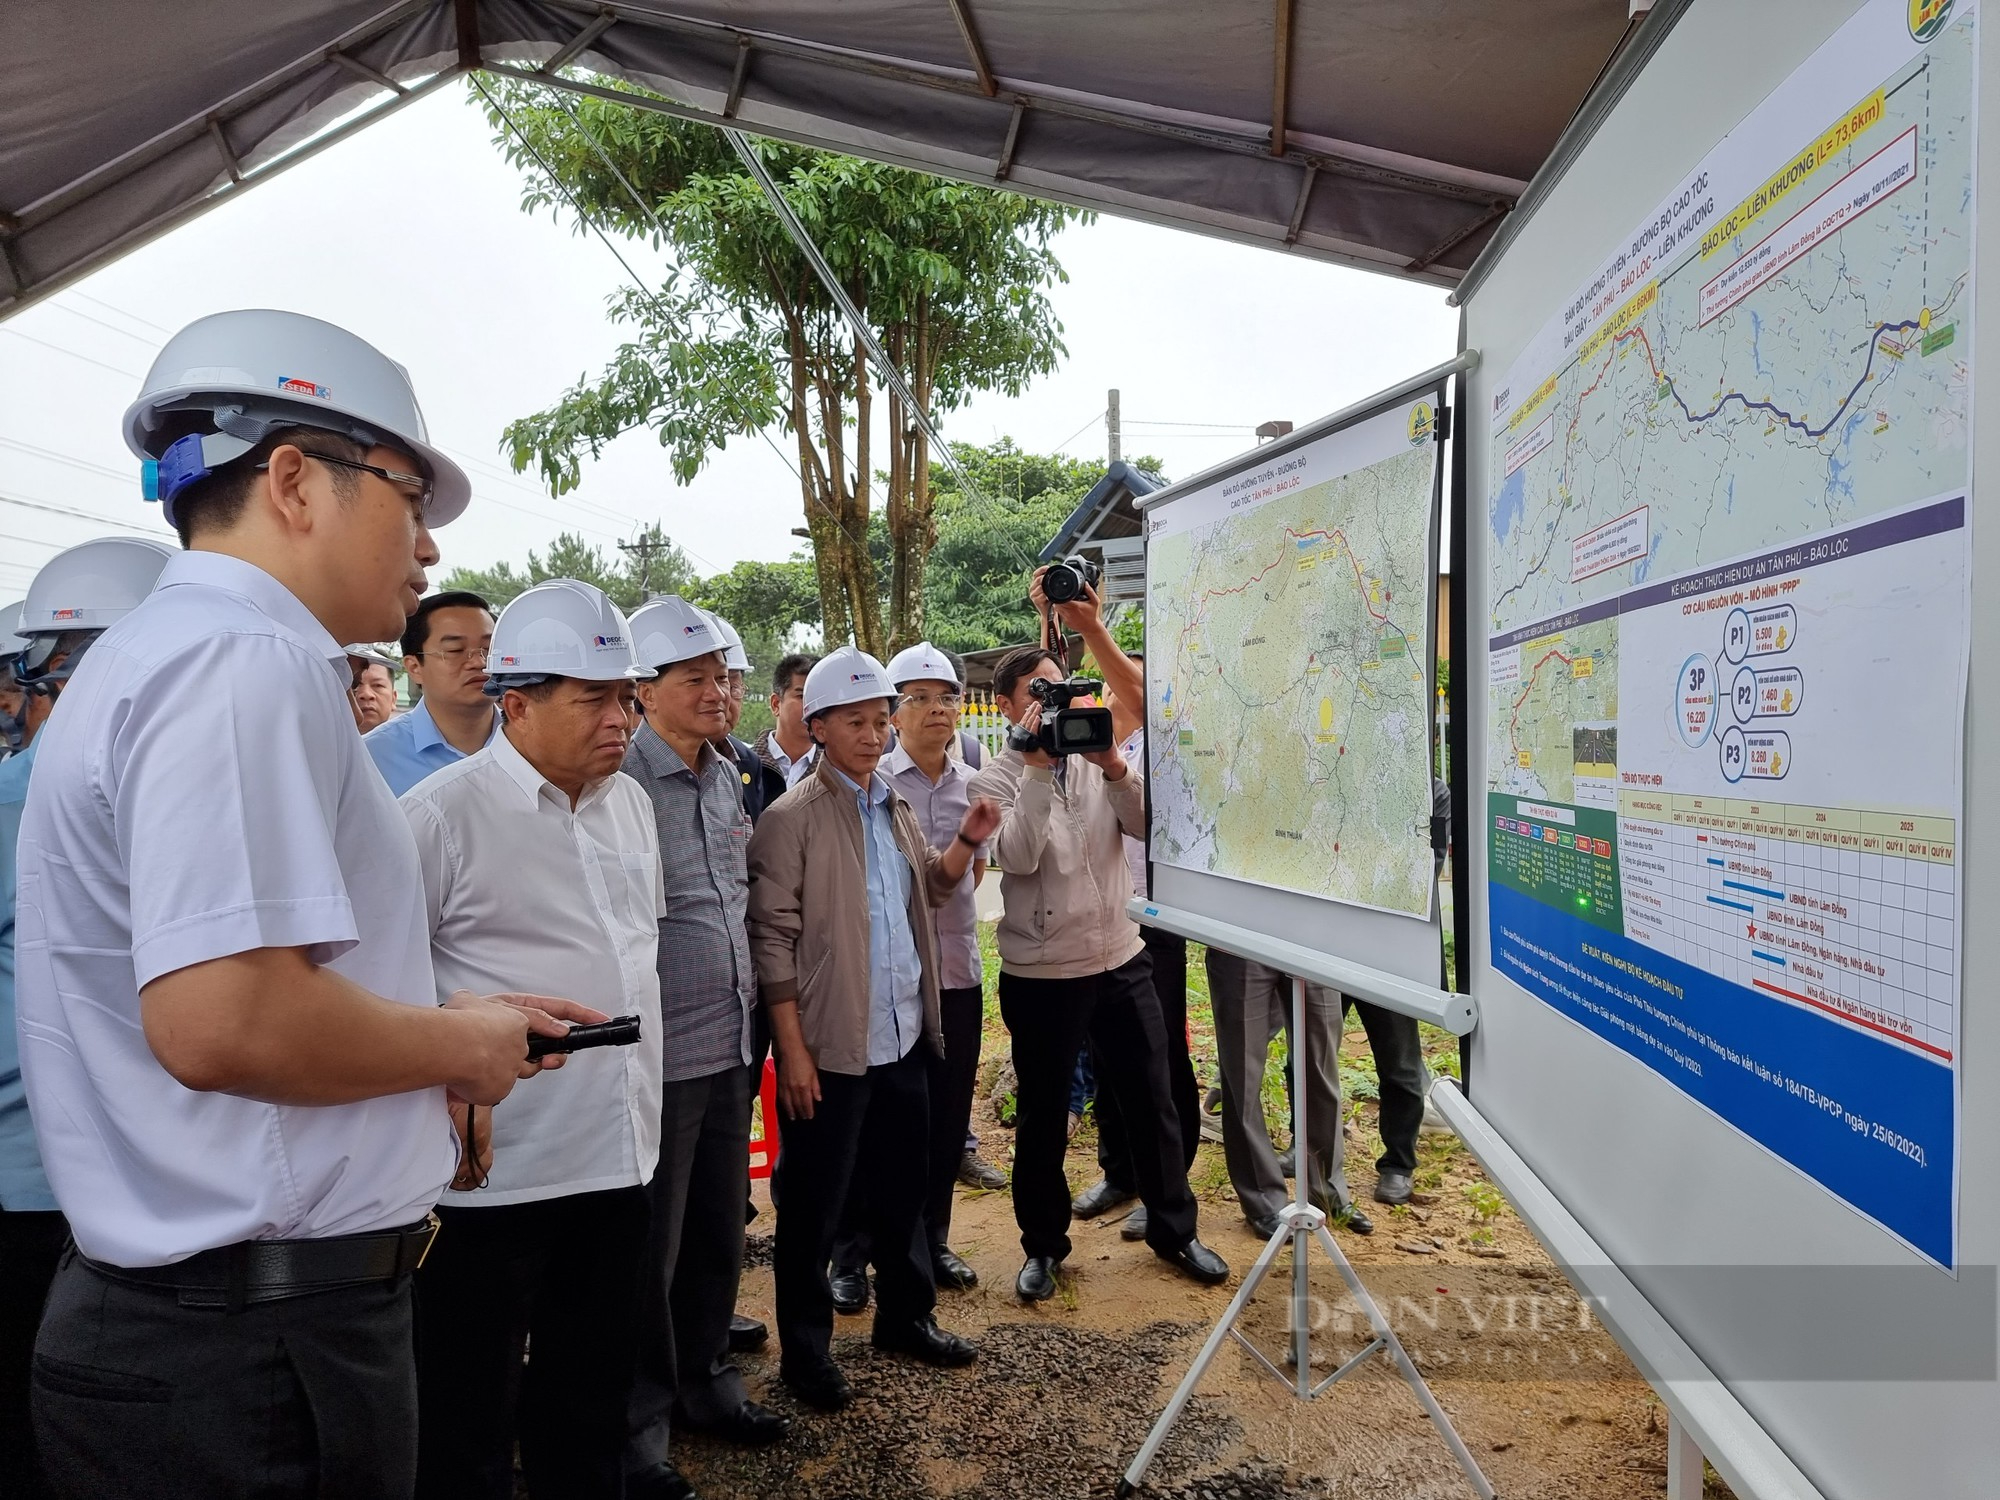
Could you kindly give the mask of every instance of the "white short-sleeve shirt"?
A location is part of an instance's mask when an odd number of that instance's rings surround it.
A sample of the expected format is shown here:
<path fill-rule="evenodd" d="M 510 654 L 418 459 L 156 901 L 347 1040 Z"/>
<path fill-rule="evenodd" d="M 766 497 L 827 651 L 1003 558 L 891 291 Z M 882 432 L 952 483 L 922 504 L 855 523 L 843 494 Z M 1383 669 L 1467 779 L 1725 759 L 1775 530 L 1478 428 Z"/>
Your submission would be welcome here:
<path fill-rule="evenodd" d="M 586 787 L 576 807 L 521 754 L 502 729 L 476 754 L 432 774 L 404 795 L 402 805 L 418 846 L 439 998 L 459 989 L 558 995 L 615 1015 L 641 1016 L 639 1044 L 577 1051 L 562 1069 L 522 1083 L 493 1110 L 493 1163 L 485 1189 L 445 1194 L 454 1207 L 498 1206 L 647 1183 L 659 1157 L 663 1085 L 658 923 L 666 910 L 656 819 L 648 793 L 622 771 Z"/>
<path fill-rule="evenodd" d="M 424 1217 L 455 1170 L 456 1148 L 441 1088 L 328 1107 L 283 1106 L 183 1088 L 156 1060 L 143 1034 L 139 991 L 153 979 L 202 962 L 267 947 L 294 947 L 380 997 L 414 1006 L 436 1003 L 418 860 L 406 821 L 354 731 L 344 650 L 293 594 L 260 568 L 219 553 L 190 552 L 170 560 L 153 595 L 92 645 L 42 731 L 19 844 L 18 1003 L 22 1069 L 48 1176 L 82 1253 L 115 1266 L 155 1266 L 246 1239 L 327 1237 L 402 1226 Z"/>

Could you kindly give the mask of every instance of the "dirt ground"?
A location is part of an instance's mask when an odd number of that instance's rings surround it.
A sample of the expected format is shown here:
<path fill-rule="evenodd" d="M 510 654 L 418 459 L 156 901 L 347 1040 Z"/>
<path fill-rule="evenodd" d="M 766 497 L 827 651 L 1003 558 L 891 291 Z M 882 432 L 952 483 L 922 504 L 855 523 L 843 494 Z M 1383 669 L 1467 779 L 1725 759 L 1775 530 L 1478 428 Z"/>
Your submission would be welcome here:
<path fill-rule="evenodd" d="M 940 1323 L 980 1341 L 981 1360 L 967 1371 L 940 1372 L 870 1349 L 867 1316 L 840 1319 L 833 1351 L 857 1390 L 852 1406 L 831 1417 L 798 1407 L 776 1379 L 776 1345 L 741 1360 L 755 1396 L 797 1418 L 788 1442 L 753 1452 L 691 1436 L 677 1444 L 676 1459 L 708 1500 L 817 1496 L 821 1500 L 1057 1500 L 1108 1495 L 1260 1251 L 1231 1195 L 1219 1145 L 1205 1140 L 1192 1176 L 1202 1199 L 1202 1237 L 1232 1264 L 1228 1286 L 1202 1289 L 1169 1271 L 1145 1246 L 1120 1239 L 1118 1216 L 1079 1224 L 1059 1297 L 1025 1308 L 1011 1294 L 1021 1257 L 1008 1194 L 960 1192 L 951 1242 L 981 1276 L 970 1293 L 941 1293 Z M 1491 1482 L 1505 1500 L 1636 1500 L 1665 1493 L 1665 1411 L 1453 1136 L 1424 1135 L 1417 1207 L 1374 1210 L 1375 1235 L 1335 1234 Z M 1311 1402 L 1298 1400 L 1239 1346 L 1225 1343 L 1146 1478 L 1144 1494 L 1188 1500 L 1244 1500 L 1277 1495 L 1394 1500 L 1473 1493 L 1409 1388 L 1379 1356 Z M 1367 1325 L 1323 1254 L 1309 1256 L 1315 1372 L 1325 1373 L 1367 1343 Z M 1373 1067 L 1358 1027 L 1346 1037 L 1350 1183 L 1364 1201 L 1374 1185 Z M 1290 1251 L 1285 1250 L 1250 1308 L 1245 1329 L 1282 1365 L 1288 1346 Z M 739 1307 L 770 1319 L 769 1208 L 759 1214 Z M 1010 1164 L 1011 1133 L 992 1117 L 1010 1106 L 1002 1079 L 975 1119 L 989 1161 Z M 1070 1147 L 1069 1179 L 1079 1189 L 1097 1176 L 1088 1120 Z M 1209 1055 L 1205 991 L 1191 997 L 1197 1061 Z M 991 1084 L 1005 1055 L 1005 1034 L 991 1027 L 984 1073 Z M 1449 1070 L 1456 1057 L 1441 1032 L 1427 1039 L 1434 1066 Z M 1282 1138 L 1282 1094 L 1271 1088 L 1272 1116 Z"/>

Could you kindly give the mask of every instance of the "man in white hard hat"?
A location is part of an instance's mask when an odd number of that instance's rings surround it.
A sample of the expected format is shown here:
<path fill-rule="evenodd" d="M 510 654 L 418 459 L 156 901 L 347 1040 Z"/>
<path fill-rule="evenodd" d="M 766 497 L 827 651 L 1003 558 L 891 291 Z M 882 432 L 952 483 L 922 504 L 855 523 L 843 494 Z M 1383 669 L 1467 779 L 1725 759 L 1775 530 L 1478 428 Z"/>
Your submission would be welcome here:
<path fill-rule="evenodd" d="M 947 902 L 936 910 L 942 1055 L 928 1057 L 930 1135 L 924 1225 L 935 1283 L 964 1291 L 977 1283 L 976 1271 L 948 1245 L 954 1186 L 959 1173 L 976 1085 L 983 1015 L 982 965 L 977 940 L 976 888 L 987 866 L 983 847 Z M 888 678 L 900 696 L 894 719 L 896 745 L 882 760 L 880 771 L 911 810 L 928 844 L 941 852 L 950 847 L 970 805 L 973 770 L 948 754 L 958 727 L 963 688 L 955 662 L 927 641 L 898 653 L 887 665 Z M 835 1304 L 866 1304 L 868 1244 L 852 1214 L 860 1200 L 850 1194 L 848 1215 L 835 1247 L 831 1277 Z"/>
<path fill-rule="evenodd" d="M 26 640 L 15 633 L 24 603 L 17 601 L 0 607 L 0 761 L 5 759 L 19 749 L 23 741 L 25 696 L 14 674 L 13 660 L 26 645 Z"/>
<path fill-rule="evenodd" d="M 485 693 L 487 658 L 494 632 L 494 617 L 485 599 L 470 591 L 445 591 L 425 596 L 407 623 L 401 637 L 402 667 L 420 697 L 410 710 L 367 734 L 366 748 L 392 791 L 399 796 L 432 773 L 482 749 L 495 734 L 499 721 L 493 698 Z"/>
<path fill-rule="evenodd" d="M 45 1167 L 74 1239 L 53 1284 L 37 1342 L 32 1403 L 45 1466 L 60 1497 L 407 1496 L 414 1479 L 416 1436 L 410 1278 L 435 1232 L 431 1210 L 458 1158 L 446 1092 L 490 1106 L 536 1070 L 526 1039 L 600 1014 L 566 1001 L 456 995 L 438 1006 L 416 852 L 404 818 L 352 730 L 343 642 L 393 636 L 413 609 L 437 553 L 430 531 L 464 509 L 470 489 L 458 467 L 430 444 L 405 371 L 353 334 L 289 312 L 231 312 L 200 319 L 166 342 L 125 420 L 127 443 L 147 462 L 147 490 L 189 550 L 169 560 L 152 595 L 93 642 L 43 729 L 20 838 L 18 1009 L 23 1071 Z"/>
<path fill-rule="evenodd" d="M 803 710 L 820 753 L 814 770 L 767 811 L 750 840 L 750 933 L 763 1003 L 769 1015 L 785 1126 L 772 1189 L 778 1212 L 774 1261 L 782 1377 L 801 1401 L 827 1411 L 845 1406 L 852 1392 L 829 1352 L 834 1310 L 826 1271 L 844 1200 L 856 1192 L 878 1276 L 874 1345 L 942 1366 L 963 1366 L 977 1357 L 971 1342 L 937 1328 L 932 1265 L 921 1236 L 929 1138 L 927 1053 L 941 1052 L 938 949 L 931 908 L 948 902 L 997 823 L 997 809 L 983 800 L 970 805 L 947 849 L 932 849 L 908 806 L 876 768 L 887 747 L 896 691 L 878 660 L 844 646 L 818 662 L 807 678 Z"/>
<path fill-rule="evenodd" d="M 19 630 L 6 668 L 22 685 L 19 753 L 0 763 L 0 1453 L 20 1456 L 10 1474 L 17 1493 L 33 1498 L 47 1494 L 31 1435 L 29 1378 L 36 1329 L 68 1230 L 43 1168 L 21 1076 L 15 1026 L 16 847 L 39 735 L 68 679 L 96 636 L 148 596 L 173 551 L 151 539 L 121 536 L 91 541 L 60 553 L 41 569 L 10 622 Z"/>
<path fill-rule="evenodd" d="M 720 753 L 730 698 L 725 639 L 714 616 L 672 596 L 647 603 L 631 617 L 636 659 L 658 673 L 638 689 L 644 715 L 624 764 L 626 773 L 650 797 L 666 876 L 665 915 L 658 925 L 657 966 L 663 1024 L 675 1043 L 665 1063 L 658 1166 L 651 1185 L 652 1223 L 640 1310 L 641 1350 L 631 1403 L 626 1485 L 634 1500 L 685 1500 L 694 1493 L 669 1458 L 670 1427 L 684 1425 L 754 1446 L 783 1438 L 790 1421 L 749 1398 L 740 1373 L 729 1360 L 730 1320 L 741 1280 L 757 984 L 746 929 L 748 882 L 746 854 L 751 828 L 733 762 Z"/>
<path fill-rule="evenodd" d="M 364 735 L 390 720 L 394 715 L 396 705 L 395 662 L 375 646 L 358 643 L 345 647 L 351 672 L 350 700 L 357 729 Z"/>
<path fill-rule="evenodd" d="M 511 983 L 564 990 L 605 1013 L 641 1019 L 637 1044 L 578 1053 L 560 1077 L 514 1095 L 474 1120 L 491 1124 L 490 1147 L 476 1127 L 440 1211 L 440 1239 L 418 1278 L 420 1448 L 418 1490 L 424 1497 L 510 1500 L 517 1441 L 531 1494 L 618 1500 L 626 1415 L 638 1340 L 631 1307 L 639 1295 L 648 1221 L 647 1187 L 659 1153 L 662 1036 L 657 963 L 663 875 L 652 810 L 639 786 L 619 773 L 629 745 L 636 681 L 651 674 L 635 662 L 627 619 L 595 586 L 558 579 L 527 590 L 495 622 L 487 691 L 500 701 L 503 728 L 481 751 L 429 776 L 401 799 L 418 849 L 439 997 Z M 534 1356 L 522 1378 L 522 1356 L 531 1339 Z"/>

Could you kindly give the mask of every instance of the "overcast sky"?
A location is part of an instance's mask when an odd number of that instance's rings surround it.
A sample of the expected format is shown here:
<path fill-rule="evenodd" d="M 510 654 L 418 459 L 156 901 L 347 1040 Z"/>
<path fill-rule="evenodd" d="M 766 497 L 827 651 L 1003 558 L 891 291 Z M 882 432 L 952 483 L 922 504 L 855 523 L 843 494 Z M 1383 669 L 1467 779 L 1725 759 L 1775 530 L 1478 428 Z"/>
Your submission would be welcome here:
<path fill-rule="evenodd" d="M 497 445 L 506 422 L 544 407 L 581 375 L 595 375 L 621 338 L 602 310 L 626 274 L 600 242 L 519 210 L 519 183 L 461 90 L 444 89 L 0 325 L 0 602 L 20 596 L 36 568 L 59 548 L 114 529 L 164 530 L 138 495 L 137 467 L 119 435 L 119 419 L 166 334 L 202 314 L 244 305 L 295 309 L 350 327 L 411 368 L 434 440 L 465 464 L 474 481 L 474 506 L 439 536 L 445 568 L 519 558 L 568 528 L 608 547 L 656 518 L 704 572 L 792 554 L 803 511 L 796 477 L 760 438 L 737 440 L 688 487 L 677 486 L 650 432 L 628 434 L 588 467 L 581 490 L 559 500 L 506 466 Z M 1457 321 L 1441 290 L 1110 218 L 1068 230 L 1057 244 L 1071 281 L 1051 291 L 1070 353 L 1061 369 L 1018 398 L 986 397 L 943 419 L 947 437 L 981 444 L 1006 434 L 1029 450 L 1103 456 L 1105 390 L 1121 389 L 1126 455 L 1154 454 L 1179 478 L 1252 445 L 1254 424 L 1276 417 L 1304 423 L 1451 356 Z M 625 251 L 639 275 L 655 278 L 660 262 L 638 246 Z"/>

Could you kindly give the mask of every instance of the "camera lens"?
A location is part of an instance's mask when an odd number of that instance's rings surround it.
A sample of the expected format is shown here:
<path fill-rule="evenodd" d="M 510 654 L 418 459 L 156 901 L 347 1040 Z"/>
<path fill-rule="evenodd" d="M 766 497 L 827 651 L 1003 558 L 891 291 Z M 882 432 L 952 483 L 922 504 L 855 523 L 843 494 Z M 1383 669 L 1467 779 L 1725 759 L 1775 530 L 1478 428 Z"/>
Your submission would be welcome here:
<path fill-rule="evenodd" d="M 1068 603 L 1082 596 L 1084 585 L 1079 572 L 1069 564 L 1057 564 L 1049 568 L 1042 579 L 1045 596 L 1053 603 Z"/>

